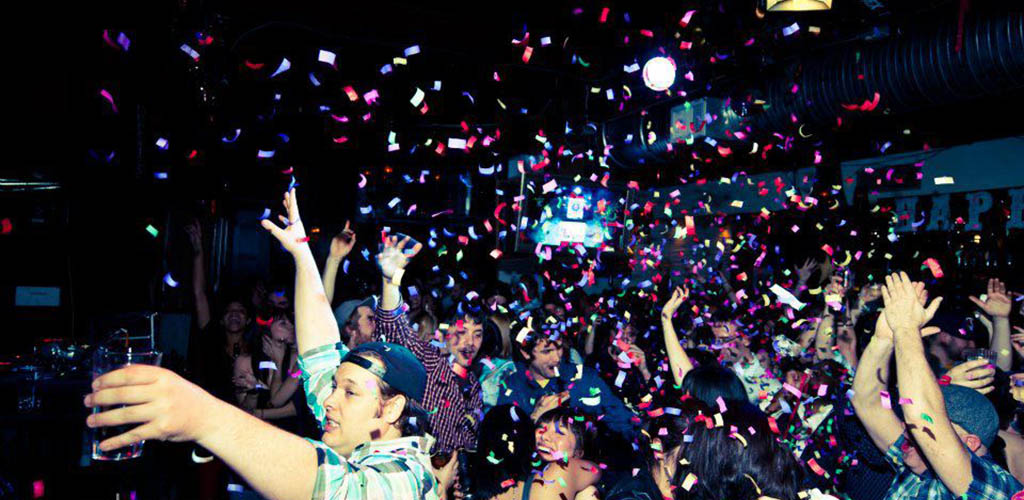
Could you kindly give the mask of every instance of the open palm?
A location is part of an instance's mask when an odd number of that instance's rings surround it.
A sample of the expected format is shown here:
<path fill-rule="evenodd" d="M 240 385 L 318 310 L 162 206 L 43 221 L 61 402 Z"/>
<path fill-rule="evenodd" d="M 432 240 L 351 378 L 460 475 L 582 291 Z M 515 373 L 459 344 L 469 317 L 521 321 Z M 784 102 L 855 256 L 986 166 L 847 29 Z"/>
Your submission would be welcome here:
<path fill-rule="evenodd" d="M 294 255 L 301 251 L 308 251 L 308 238 L 300 218 L 295 189 L 285 193 L 283 203 L 287 216 L 277 216 L 284 227 L 279 227 L 268 219 L 261 221 L 261 225 L 271 233 L 282 245 L 288 251 Z"/>
<path fill-rule="evenodd" d="M 384 246 L 377 256 L 377 261 L 383 276 L 391 281 L 399 270 L 404 270 L 411 258 L 415 256 L 422 248 L 422 244 L 417 242 L 408 252 L 404 249 L 412 239 L 407 236 L 400 241 L 397 236 L 387 236 L 384 241 Z"/>
<path fill-rule="evenodd" d="M 1012 302 L 1006 290 L 1005 284 L 998 279 L 993 278 L 988 281 L 986 301 L 982 301 L 978 297 L 970 296 L 970 300 L 987 314 L 992 317 L 1008 317 L 1012 307 Z"/>

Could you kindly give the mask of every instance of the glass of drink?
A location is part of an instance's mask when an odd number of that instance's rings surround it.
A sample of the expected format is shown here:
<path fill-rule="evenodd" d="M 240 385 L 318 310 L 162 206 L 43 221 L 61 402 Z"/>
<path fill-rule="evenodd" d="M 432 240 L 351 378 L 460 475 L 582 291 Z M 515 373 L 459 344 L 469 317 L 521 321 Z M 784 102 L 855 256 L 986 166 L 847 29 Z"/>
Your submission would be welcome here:
<path fill-rule="evenodd" d="M 162 353 L 150 349 L 134 350 L 130 347 L 100 346 L 94 354 L 92 375 L 94 379 L 106 373 L 134 364 L 142 364 L 158 366 L 161 360 Z M 144 442 L 110 451 L 103 451 L 99 448 L 99 444 L 106 439 L 119 435 L 132 429 L 136 424 L 92 428 L 92 460 L 115 461 L 137 458 L 142 455 Z M 94 414 L 129 405 L 118 405 L 106 407 L 93 407 Z"/>
<path fill-rule="evenodd" d="M 989 349 L 969 348 L 963 351 L 964 356 L 967 361 L 982 359 L 987 359 L 991 365 L 995 365 L 997 360 L 998 354 L 994 351 Z"/>

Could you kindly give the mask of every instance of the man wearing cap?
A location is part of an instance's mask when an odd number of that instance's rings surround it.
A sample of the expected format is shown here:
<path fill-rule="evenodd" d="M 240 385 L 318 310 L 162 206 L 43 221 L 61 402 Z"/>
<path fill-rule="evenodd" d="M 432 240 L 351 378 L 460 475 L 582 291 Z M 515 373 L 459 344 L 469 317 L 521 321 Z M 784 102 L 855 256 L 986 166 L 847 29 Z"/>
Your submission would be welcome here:
<path fill-rule="evenodd" d="M 375 340 L 380 336 L 376 326 L 374 311 L 377 302 L 373 296 L 362 299 L 355 299 L 342 302 L 333 312 L 340 329 L 343 342 L 351 349 L 361 344 Z M 322 278 L 323 286 L 328 304 L 333 304 L 334 293 L 337 273 L 342 262 L 352 250 L 356 242 L 356 234 L 351 228 L 348 220 L 343 230 L 337 235 L 332 238 L 328 257 L 325 262 Z"/>
<path fill-rule="evenodd" d="M 102 450 L 111 450 L 150 439 L 194 441 L 213 452 L 267 498 L 398 499 L 437 500 L 439 488 L 427 454 L 434 438 L 413 433 L 425 423 L 425 414 L 418 412 L 413 402 L 423 398 L 426 378 L 424 368 L 406 348 L 393 344 L 370 342 L 351 350 L 340 342 L 339 330 L 325 293 L 301 222 L 293 190 L 284 197 L 289 216 L 283 229 L 266 220 L 263 224 L 294 257 L 296 266 L 296 331 L 307 401 L 325 431 L 321 441 L 308 440 L 285 432 L 219 400 L 170 371 L 158 367 L 137 365 L 110 372 L 95 380 L 85 403 L 88 407 L 130 405 L 89 416 L 88 427 L 140 424 L 130 431 L 100 443 Z"/>
<path fill-rule="evenodd" d="M 377 326 L 375 314 L 376 300 L 373 296 L 362 299 L 355 299 L 343 302 L 333 311 L 340 329 L 342 340 L 350 349 L 364 343 L 373 341 L 380 337 L 380 331 Z"/>
<path fill-rule="evenodd" d="M 905 272 L 887 276 L 883 292 L 885 308 L 876 325 L 876 331 L 862 357 L 854 383 L 853 406 L 876 446 L 885 451 L 898 474 L 886 495 L 885 499 L 949 500 L 960 498 L 987 500 L 1007 500 L 1023 487 L 1009 473 L 993 463 L 986 455 L 998 428 L 998 419 L 994 409 L 985 397 L 972 389 L 951 385 L 940 386 L 926 360 L 922 337 L 936 333 L 937 327 L 923 328 L 934 315 L 942 299 L 936 299 L 925 309 L 926 295 L 923 284 L 911 282 Z M 889 360 L 895 352 L 903 423 L 892 409 L 886 392 Z"/>

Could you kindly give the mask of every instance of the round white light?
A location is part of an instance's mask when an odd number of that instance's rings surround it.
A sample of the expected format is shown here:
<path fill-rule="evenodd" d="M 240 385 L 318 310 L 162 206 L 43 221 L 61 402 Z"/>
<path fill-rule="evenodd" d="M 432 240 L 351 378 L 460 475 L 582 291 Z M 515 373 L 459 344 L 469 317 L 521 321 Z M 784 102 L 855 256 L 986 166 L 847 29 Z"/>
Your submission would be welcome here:
<path fill-rule="evenodd" d="M 662 91 L 666 90 L 672 86 L 675 80 L 676 74 L 676 66 L 673 60 L 667 57 L 654 57 L 645 64 L 643 70 L 643 79 L 646 86 L 651 89 L 657 91 Z"/>

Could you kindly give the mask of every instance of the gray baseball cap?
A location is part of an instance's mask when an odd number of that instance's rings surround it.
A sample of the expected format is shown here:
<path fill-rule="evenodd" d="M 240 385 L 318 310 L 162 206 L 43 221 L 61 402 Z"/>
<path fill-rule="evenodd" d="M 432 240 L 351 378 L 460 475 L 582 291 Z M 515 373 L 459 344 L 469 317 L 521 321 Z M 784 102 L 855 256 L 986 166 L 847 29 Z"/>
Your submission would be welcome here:
<path fill-rule="evenodd" d="M 376 299 L 373 295 L 364 299 L 355 299 L 343 302 L 338 307 L 334 309 L 334 314 L 340 328 L 343 329 L 347 325 L 358 308 L 363 306 L 370 307 L 371 309 L 376 307 Z"/>
<path fill-rule="evenodd" d="M 940 386 L 949 420 L 963 428 L 966 432 L 978 436 L 985 446 L 989 447 L 999 431 L 999 418 L 993 405 L 985 396 L 973 389 L 956 385 L 950 384 Z"/>

